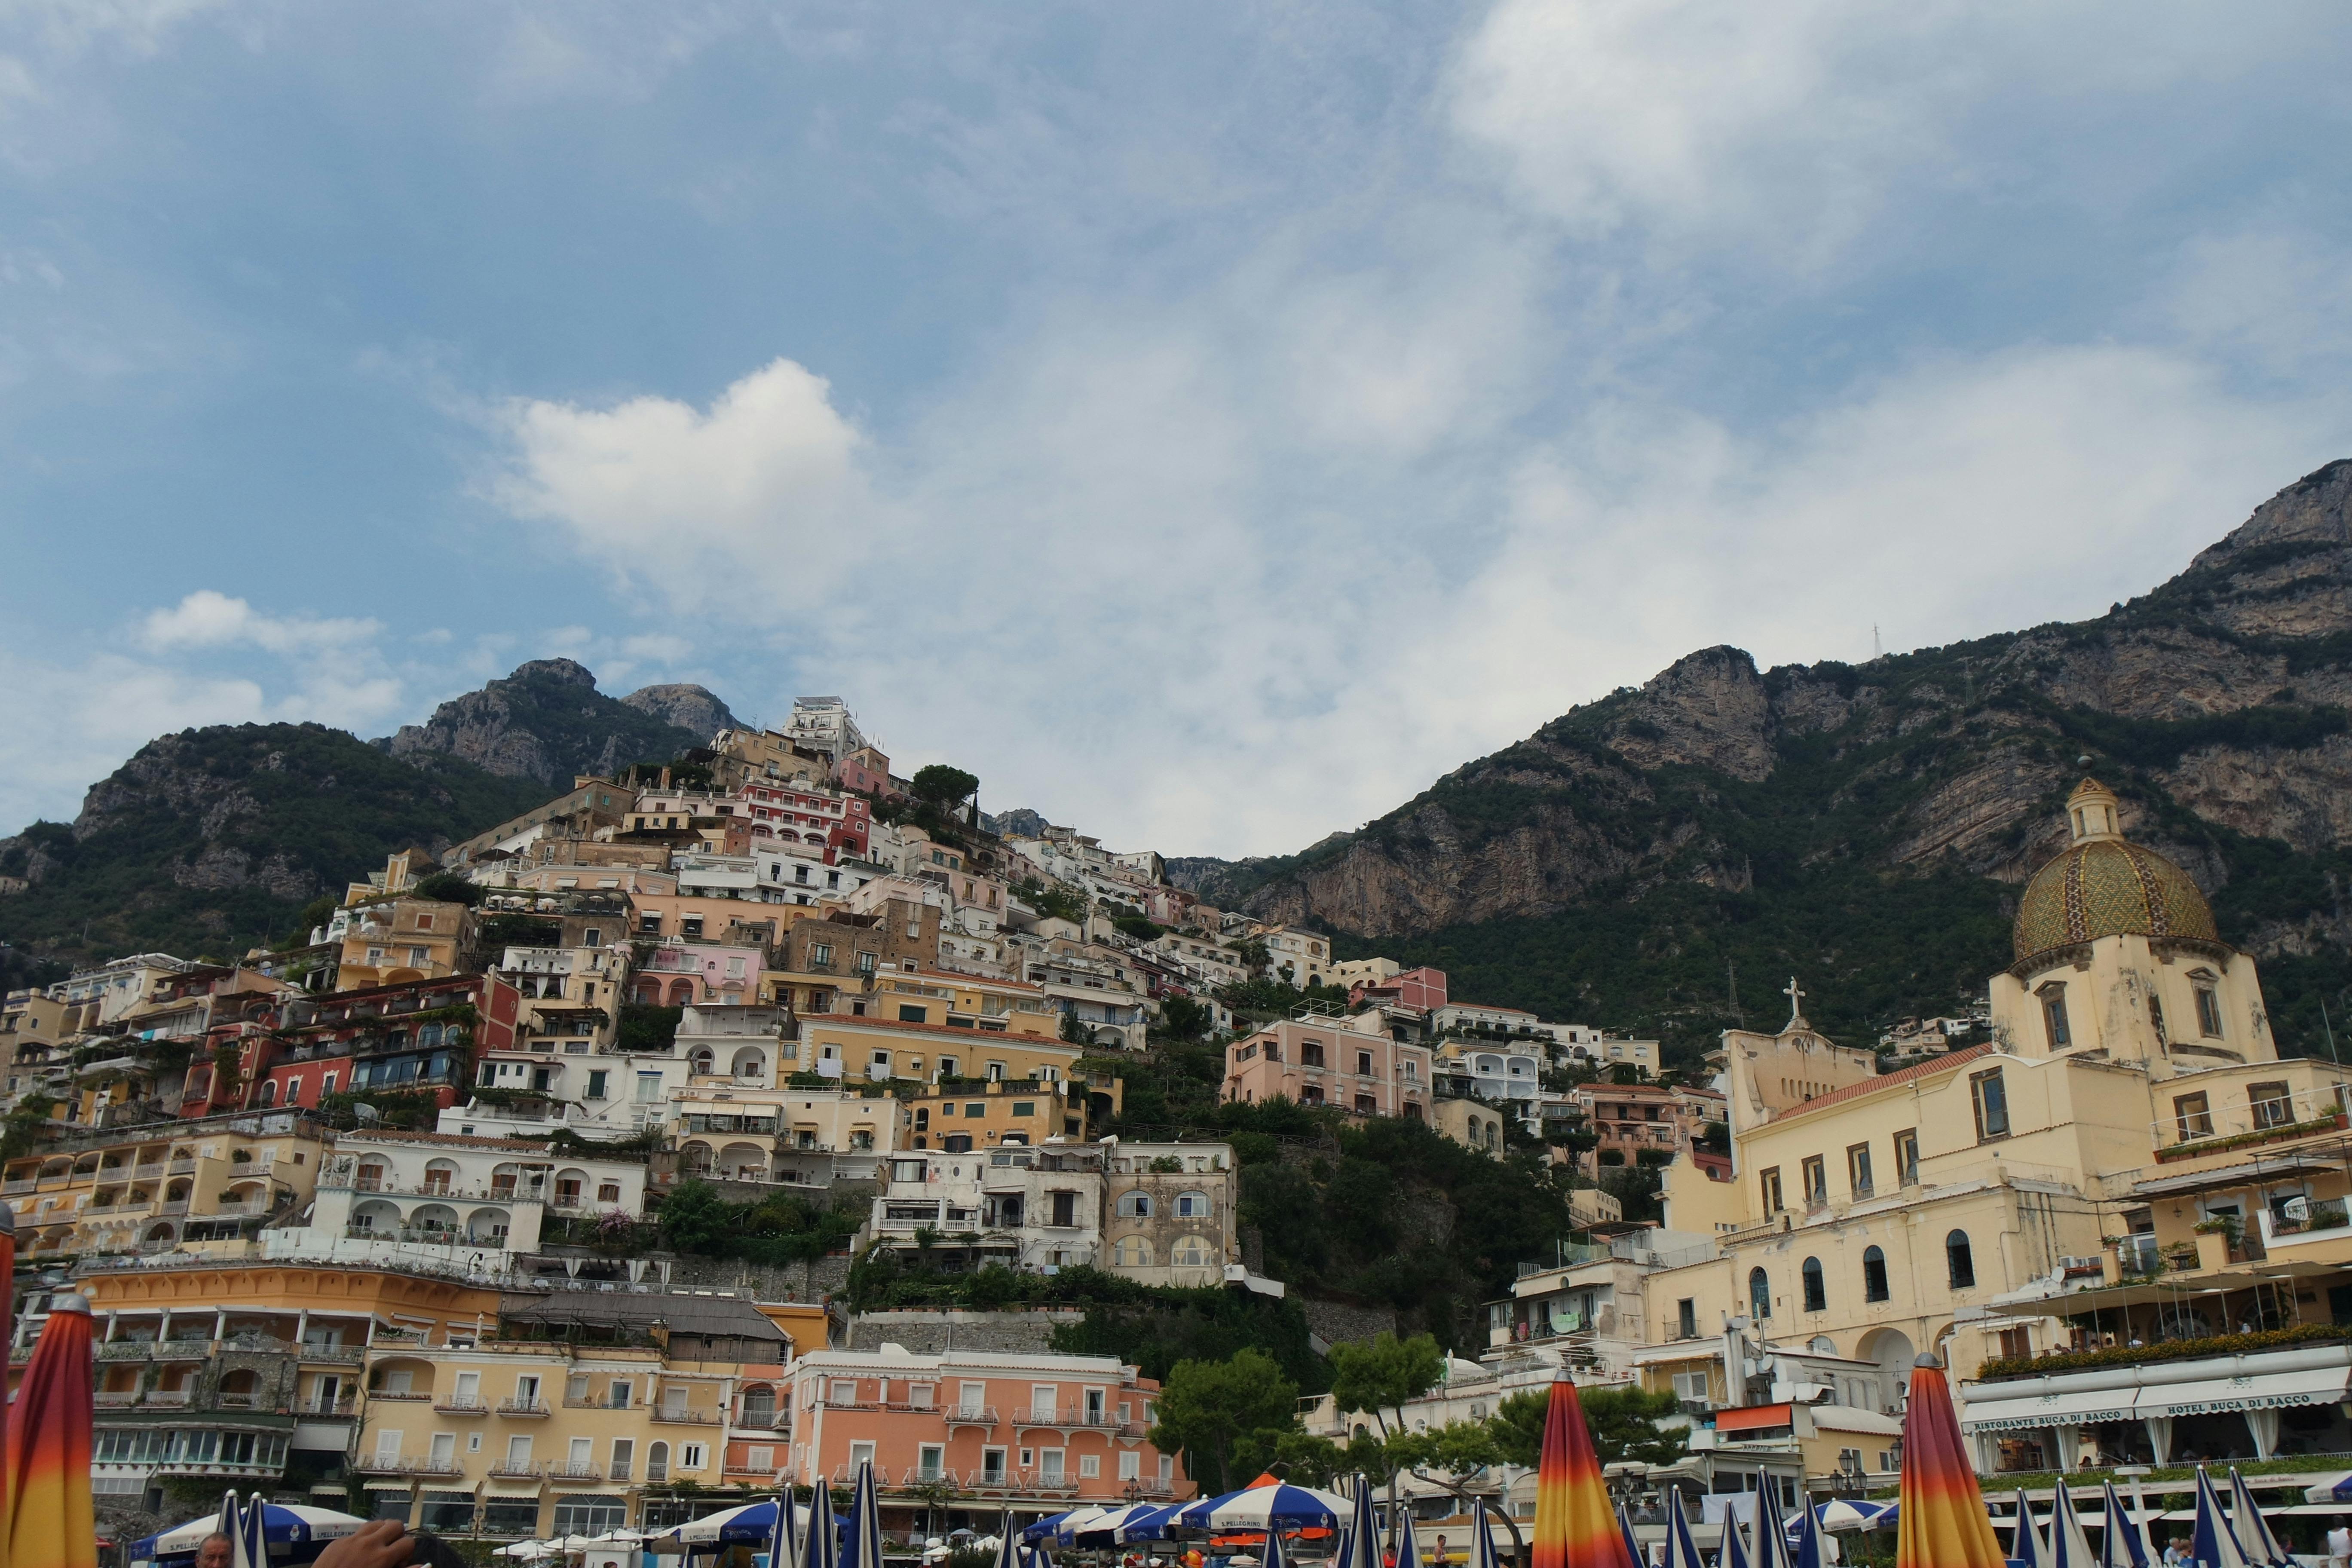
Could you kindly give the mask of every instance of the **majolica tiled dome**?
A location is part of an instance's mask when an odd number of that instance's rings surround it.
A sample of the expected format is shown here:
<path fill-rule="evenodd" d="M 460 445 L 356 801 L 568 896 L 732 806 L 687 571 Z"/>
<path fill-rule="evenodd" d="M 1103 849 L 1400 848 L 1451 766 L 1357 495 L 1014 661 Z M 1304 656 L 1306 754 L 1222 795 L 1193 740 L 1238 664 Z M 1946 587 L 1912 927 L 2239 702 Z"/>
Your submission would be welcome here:
<path fill-rule="evenodd" d="M 2209 903 L 2185 872 L 2163 857 L 2126 840 L 2116 829 L 2116 797 L 2095 781 L 2085 779 L 2067 803 L 2074 843 L 2035 873 L 2023 893 L 2013 931 L 2014 955 L 2021 961 L 2052 949 L 2116 934 L 2220 940 Z"/>

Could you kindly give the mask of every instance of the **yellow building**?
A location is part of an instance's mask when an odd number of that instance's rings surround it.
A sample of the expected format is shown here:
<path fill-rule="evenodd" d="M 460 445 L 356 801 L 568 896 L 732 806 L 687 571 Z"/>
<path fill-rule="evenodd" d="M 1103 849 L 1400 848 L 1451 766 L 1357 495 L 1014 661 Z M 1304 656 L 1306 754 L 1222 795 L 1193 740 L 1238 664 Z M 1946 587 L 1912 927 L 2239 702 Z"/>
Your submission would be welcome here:
<path fill-rule="evenodd" d="M 946 1023 L 943 1008 L 940 1023 L 834 1014 L 802 1018 L 797 1055 L 786 1042 L 786 1065 L 791 1070 L 825 1072 L 824 1062 L 840 1063 L 834 1070 L 847 1080 L 901 1079 L 920 1082 L 939 1079 L 1060 1080 L 1075 1072 L 1083 1048 L 1051 1037 L 989 1031 Z"/>
<path fill-rule="evenodd" d="M 310 1200 L 320 1164 L 326 1131 L 303 1114 L 279 1110 L 75 1133 L 6 1164 L 0 1190 L 15 1214 L 19 1253 L 29 1257 L 147 1254 L 187 1249 L 240 1254 L 251 1247 L 250 1237 L 272 1215 L 289 1213 Z"/>
<path fill-rule="evenodd" d="M 1081 1139 L 1089 1137 L 1087 1099 L 1082 1094 L 1065 1098 L 1049 1086 L 1023 1079 L 954 1086 L 930 1085 L 897 1105 L 900 1123 L 898 1147 L 960 1152 L 985 1151 L 1007 1141 L 1035 1144 L 1049 1137 Z"/>
<path fill-rule="evenodd" d="M 1047 995 L 1043 986 L 1018 980 L 989 978 L 928 969 L 917 973 L 884 972 L 874 979 L 866 1009 L 867 1015 L 903 1022 L 940 1024 L 986 1033 L 1004 1033 L 1058 1040 L 1062 1016 L 1058 1003 Z"/>
<path fill-rule="evenodd" d="M 341 942 L 337 989 L 352 991 L 421 979 L 436 979 L 459 973 L 471 931 L 473 914 L 465 904 L 400 896 L 383 898 L 337 910 L 329 929 L 329 940 Z"/>
<path fill-rule="evenodd" d="M 360 1376 L 371 1342 L 402 1337 L 467 1335 L 497 1309 L 497 1293 L 425 1274 L 362 1268 L 214 1262 L 191 1257 L 150 1261 L 135 1268 L 85 1270 L 75 1284 L 91 1301 L 98 1342 L 93 1489 L 101 1508 L 149 1506 L 152 1489 L 163 1480 L 205 1478 L 254 1485 L 298 1485 L 306 1476 L 322 1489 L 320 1501 L 343 1506 L 342 1469 L 357 1425 Z M 20 1360 L 37 1338 L 37 1321 L 22 1325 Z"/>
<path fill-rule="evenodd" d="M 1835 1047 L 1808 1026 L 1792 981 L 1792 1017 L 1778 1035 L 1727 1033 L 1717 1059 L 1728 1098 L 1735 1180 L 1712 1182 L 1685 1157 L 1668 1170 L 1664 1196 L 1670 1230 L 1714 1236 L 1712 1256 L 1654 1271 L 1647 1281 L 1650 1341 L 1762 1368 L 1724 1391 L 1732 1409 L 1799 1400 L 1773 1356 L 1798 1349 L 1853 1363 L 1853 1405 L 1893 1406 L 1917 1352 L 1937 1352 L 1954 1369 L 1981 1468 L 2073 1465 L 2087 1455 L 2267 1454 L 2317 1442 L 2352 1447 L 2340 1410 L 2352 1372 L 2352 1228 L 2345 1220 L 2347 1072 L 2328 1063 L 2278 1058 L 2252 958 L 2221 942 L 2206 900 L 2179 868 L 2121 836 L 2116 796 L 2086 780 L 2068 803 L 2074 843 L 2033 877 L 2019 904 L 2012 965 L 1991 983 L 1994 1041 L 1878 1076 L 1870 1052 Z M 2050 1389 L 2001 1363 L 2052 1356 L 2111 1386 Z M 2279 1352 L 2294 1364 L 2263 1363 L 2267 1341 L 2226 1349 L 2232 1331 L 2282 1329 L 2325 1344 Z M 2134 1344 L 2211 1337 L 2216 1355 L 2132 1364 Z"/>

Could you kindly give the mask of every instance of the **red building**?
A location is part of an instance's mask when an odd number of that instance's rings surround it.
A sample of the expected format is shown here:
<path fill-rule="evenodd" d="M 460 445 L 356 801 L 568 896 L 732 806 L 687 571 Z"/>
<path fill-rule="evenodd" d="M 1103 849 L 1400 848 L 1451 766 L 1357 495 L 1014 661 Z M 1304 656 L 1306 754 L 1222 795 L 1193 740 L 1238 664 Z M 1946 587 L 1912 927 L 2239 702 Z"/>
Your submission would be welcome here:
<path fill-rule="evenodd" d="M 437 1110 L 456 1105 L 472 1079 L 471 1064 L 476 1052 L 514 1047 L 521 993 L 496 976 L 467 974 L 409 982 L 301 999 L 289 1005 L 275 1035 L 256 1034 L 239 1042 L 240 1069 L 235 1086 L 215 1086 L 210 1061 L 191 1066 L 183 1115 L 283 1107 L 316 1108 L 326 1095 L 371 1091 L 430 1091 Z"/>
<path fill-rule="evenodd" d="M 1412 1009 L 1425 1013 L 1447 1005 L 1447 978 L 1444 971 L 1425 966 L 1403 972 L 1378 984 L 1360 984 L 1350 989 L 1349 1008 L 1353 1010 L 1370 1005 L 1385 1005 Z"/>

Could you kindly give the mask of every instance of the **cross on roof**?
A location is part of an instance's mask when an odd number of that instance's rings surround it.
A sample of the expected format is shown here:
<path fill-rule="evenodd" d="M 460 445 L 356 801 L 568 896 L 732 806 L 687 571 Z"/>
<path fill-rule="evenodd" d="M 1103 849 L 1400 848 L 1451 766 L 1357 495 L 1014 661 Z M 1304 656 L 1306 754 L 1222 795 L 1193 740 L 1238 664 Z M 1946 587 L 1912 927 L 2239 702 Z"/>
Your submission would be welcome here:
<path fill-rule="evenodd" d="M 1787 986 L 1783 988 L 1783 994 L 1790 997 L 1791 1008 L 1790 1026 L 1793 1027 L 1804 1023 L 1801 1008 L 1801 999 L 1806 994 L 1800 986 L 1797 978 L 1792 975 Z"/>

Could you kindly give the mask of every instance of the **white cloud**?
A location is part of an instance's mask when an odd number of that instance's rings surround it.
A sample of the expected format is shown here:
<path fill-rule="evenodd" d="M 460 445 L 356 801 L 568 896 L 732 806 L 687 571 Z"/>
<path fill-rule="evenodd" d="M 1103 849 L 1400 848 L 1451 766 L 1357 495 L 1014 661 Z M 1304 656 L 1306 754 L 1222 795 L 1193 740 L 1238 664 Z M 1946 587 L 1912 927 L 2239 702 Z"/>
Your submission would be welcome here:
<path fill-rule="evenodd" d="M 313 653 L 374 639 L 383 631 L 379 621 L 362 618 L 319 618 L 300 616 L 273 616 L 255 611 L 247 601 L 206 589 L 188 593 L 177 605 L 150 612 L 141 626 L 142 642 L 155 651 L 248 645 L 278 654 Z"/>

